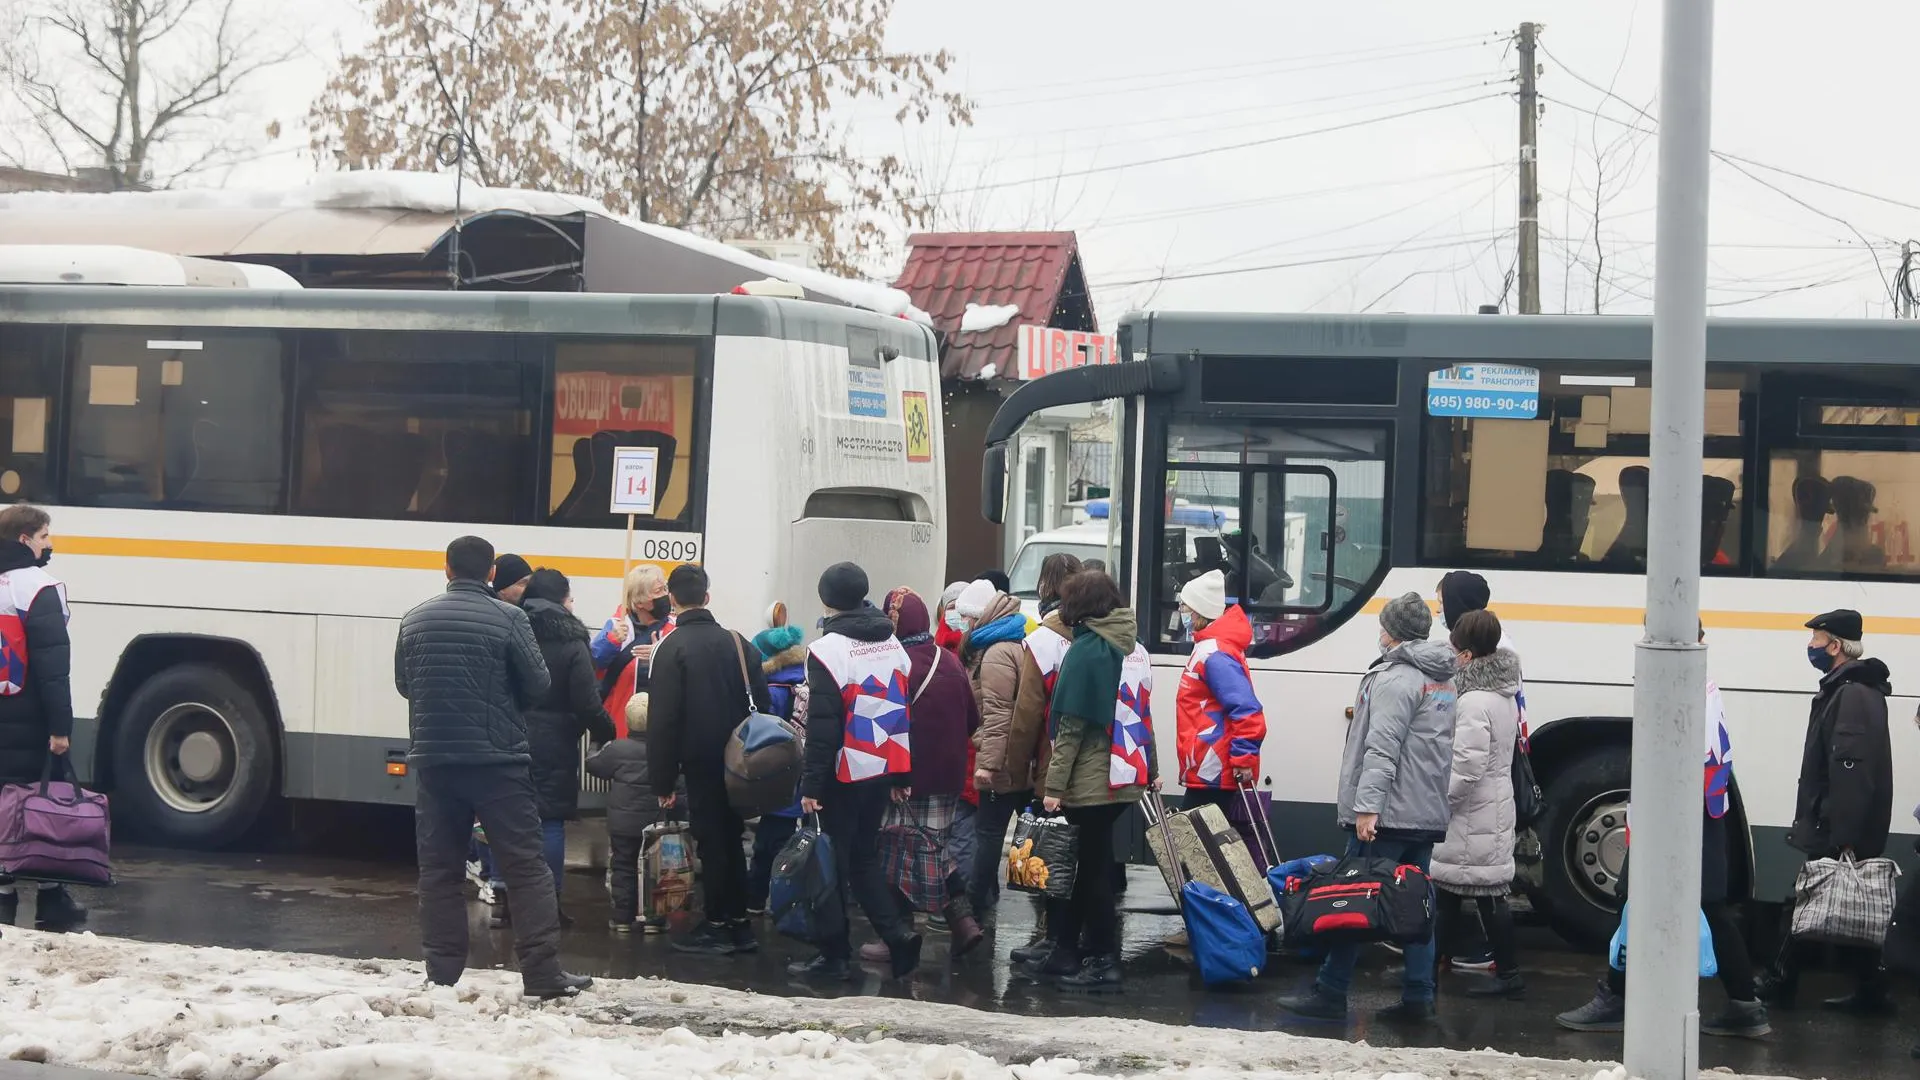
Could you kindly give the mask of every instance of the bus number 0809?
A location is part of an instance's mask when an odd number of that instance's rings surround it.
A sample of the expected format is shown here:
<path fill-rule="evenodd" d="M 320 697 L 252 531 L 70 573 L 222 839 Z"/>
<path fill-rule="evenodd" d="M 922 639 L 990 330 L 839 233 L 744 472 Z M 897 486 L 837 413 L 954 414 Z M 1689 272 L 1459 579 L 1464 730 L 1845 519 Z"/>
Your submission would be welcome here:
<path fill-rule="evenodd" d="M 929 544 L 933 542 L 934 536 L 934 527 L 928 523 L 917 523 L 912 526 L 911 533 L 911 542 L 915 544 Z"/>
<path fill-rule="evenodd" d="M 698 561 L 699 555 L 699 545 L 697 540 L 673 540 L 647 539 L 642 542 L 640 554 L 641 558 L 651 561 L 673 562 L 677 563 Z"/>

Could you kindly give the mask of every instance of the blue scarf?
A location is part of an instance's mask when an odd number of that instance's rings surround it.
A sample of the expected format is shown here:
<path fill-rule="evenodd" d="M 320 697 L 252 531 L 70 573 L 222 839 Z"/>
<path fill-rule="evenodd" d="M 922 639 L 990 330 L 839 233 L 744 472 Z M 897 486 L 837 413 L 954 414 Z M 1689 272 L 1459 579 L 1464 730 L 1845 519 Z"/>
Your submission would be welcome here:
<path fill-rule="evenodd" d="M 970 651 L 979 651 L 997 643 L 1022 641 L 1026 635 L 1026 618 L 1024 614 L 1016 612 L 975 628 L 968 634 L 966 646 Z"/>

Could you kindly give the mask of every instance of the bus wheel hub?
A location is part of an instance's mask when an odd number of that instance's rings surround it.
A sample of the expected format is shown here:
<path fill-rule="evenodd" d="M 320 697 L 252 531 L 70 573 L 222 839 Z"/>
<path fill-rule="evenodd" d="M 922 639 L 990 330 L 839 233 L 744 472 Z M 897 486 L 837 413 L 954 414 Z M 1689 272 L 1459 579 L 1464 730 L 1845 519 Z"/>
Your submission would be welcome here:
<path fill-rule="evenodd" d="M 198 783 L 205 783 L 219 774 L 224 758 L 218 739 L 210 733 L 202 731 L 189 734 L 182 742 L 178 751 L 178 761 L 181 772 L 189 779 Z"/>

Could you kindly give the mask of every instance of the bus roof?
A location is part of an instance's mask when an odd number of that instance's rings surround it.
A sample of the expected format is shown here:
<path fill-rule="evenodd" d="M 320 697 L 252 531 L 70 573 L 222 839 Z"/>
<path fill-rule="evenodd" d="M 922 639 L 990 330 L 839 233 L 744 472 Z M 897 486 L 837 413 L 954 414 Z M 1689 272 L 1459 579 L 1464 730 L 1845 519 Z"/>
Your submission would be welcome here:
<path fill-rule="evenodd" d="M 0 323 L 159 326 L 216 326 L 275 329 L 476 331 L 600 335 L 768 337 L 846 345 L 848 328 L 866 328 L 903 357 L 931 360 L 936 356 L 932 333 L 918 323 L 851 307 L 765 296 L 318 289 L 223 289 L 184 287 L 0 286 Z"/>
<path fill-rule="evenodd" d="M 1601 316 L 1366 315 L 1258 314 L 1193 312 L 1134 312 L 1121 319 L 1121 348 L 1132 358 L 1195 353 L 1216 356 L 1470 360 L 1613 361 L 1647 363 L 1651 348 L 1651 319 L 1643 317 Z M 1920 361 L 1920 321 L 1891 320 L 1708 319 L 1707 360 L 1718 363 L 1907 363 Z"/>

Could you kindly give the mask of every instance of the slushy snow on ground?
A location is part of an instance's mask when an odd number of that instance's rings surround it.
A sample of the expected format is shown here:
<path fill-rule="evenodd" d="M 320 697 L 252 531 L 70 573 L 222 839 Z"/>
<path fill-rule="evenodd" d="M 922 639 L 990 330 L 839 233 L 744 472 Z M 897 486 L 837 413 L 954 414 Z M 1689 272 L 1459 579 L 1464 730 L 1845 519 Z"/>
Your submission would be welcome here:
<path fill-rule="evenodd" d="M 989 331 L 1003 327 L 1020 313 L 1020 309 L 1016 304 L 984 306 L 968 302 L 963 313 L 959 329 L 961 333 Z"/>
<path fill-rule="evenodd" d="M 1129 1077 L 1209 1080 L 1596 1080 L 1596 1065 L 1439 1050 L 1382 1050 L 1330 1040 L 1095 1018 L 1025 1018 L 889 998 L 780 998 L 653 980 L 609 981 L 570 1003 L 543 1005 L 521 999 L 519 976 L 503 971 L 470 972 L 459 988 L 426 988 L 418 963 L 187 947 L 75 935 L 49 935 L 9 928 L 0 949 L 0 1057 L 136 1074 L 211 1080 L 349 1080 L 573 1080 L 735 1077 L 798 1080 L 1089 1080 L 1122 1072 Z"/>

